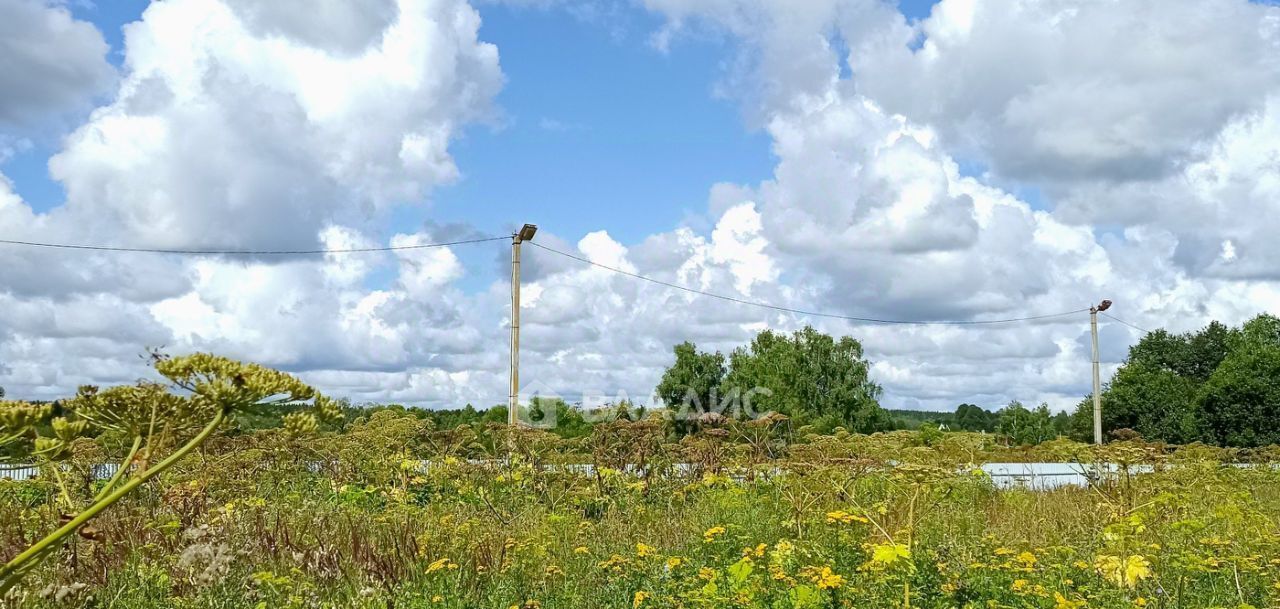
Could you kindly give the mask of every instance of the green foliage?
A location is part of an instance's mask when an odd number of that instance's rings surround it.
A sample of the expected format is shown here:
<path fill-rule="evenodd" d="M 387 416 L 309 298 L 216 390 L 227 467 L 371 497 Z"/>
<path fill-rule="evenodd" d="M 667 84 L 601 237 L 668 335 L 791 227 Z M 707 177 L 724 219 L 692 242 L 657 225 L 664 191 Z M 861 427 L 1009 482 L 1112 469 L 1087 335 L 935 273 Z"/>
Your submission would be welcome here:
<path fill-rule="evenodd" d="M 757 413 L 772 411 L 791 417 L 799 425 L 814 424 L 818 428 L 839 426 L 864 434 L 893 428 L 892 418 L 878 404 L 881 388 L 868 378 L 870 364 L 864 359 L 861 343 L 850 337 L 834 338 L 809 327 L 788 336 L 764 330 L 746 347 L 737 349 L 730 357 L 730 370 L 721 386 L 720 395 L 749 399 L 750 408 Z"/>
<path fill-rule="evenodd" d="M 717 411 L 722 383 L 726 374 L 725 357 L 719 353 L 700 353 L 692 342 L 684 342 L 674 347 L 675 361 L 664 373 L 654 392 L 670 410 L 685 409 L 696 412 Z"/>
<path fill-rule="evenodd" d="M 341 414 L 339 405 L 300 381 L 284 373 L 207 354 L 196 354 L 178 358 L 154 357 L 155 368 L 183 394 L 171 393 L 170 387 L 148 382 L 102 390 L 89 386 L 81 388 L 75 399 L 53 405 L 39 406 L 18 402 L 0 401 L 0 445 L 20 445 L 55 481 L 59 491 L 57 508 L 67 515 L 59 527 L 33 543 L 0 567 L 0 596 L 7 592 L 31 570 L 87 524 L 92 519 L 155 476 L 160 475 L 205 442 L 227 419 L 239 412 L 250 411 L 266 403 L 287 404 L 311 401 L 311 412 L 294 412 L 285 418 L 286 431 L 293 435 L 314 431 L 320 420 L 334 420 Z M 91 496 L 69 483 L 62 464 L 71 458 L 78 443 L 90 430 L 132 441 L 132 445 L 119 464 L 116 474 Z"/>
<path fill-rule="evenodd" d="M 973 404 L 962 404 L 957 407 L 954 418 L 955 429 L 963 431 L 995 432 L 999 419 L 998 415 Z"/>
<path fill-rule="evenodd" d="M 1034 409 L 1027 409 L 1020 402 L 1014 401 L 998 412 L 997 431 L 1008 438 L 1016 445 L 1033 445 L 1042 443 L 1055 438 L 1059 435 L 1060 431 L 1046 404 L 1042 404 Z"/>
<path fill-rule="evenodd" d="M 216 438 L 160 476 L 164 483 L 131 495 L 43 563 L 2 601 L 6 609 L 258 609 L 542 607 L 563 609 L 703 607 L 929 609 L 968 607 L 1102 608 L 1275 606 L 1280 597 L 1278 472 L 1271 468 L 1224 467 L 1244 453 L 1200 446 L 1175 449 L 1121 442 L 1099 448 L 1059 441 L 1028 450 L 994 447 L 991 436 L 955 431 L 928 438 L 917 432 L 809 436 L 788 444 L 783 420 L 726 423 L 728 434 L 696 433 L 673 443 L 655 418 L 598 423 L 585 441 L 567 441 L 547 431 L 466 425 L 441 430 L 409 408 L 367 411 L 339 432 L 299 438 L 274 430 Z M 1151 468 L 1153 473 L 1104 475 L 1088 488 L 998 490 L 970 464 L 1058 455 Z M 54 483 L 0 483 L 0 552 L 12 553 L 26 535 L 60 526 Z M 70 466 L 95 456 L 78 444 Z"/>
<path fill-rule="evenodd" d="M 1102 394 L 1103 428 L 1109 431 L 1130 430 L 1147 439 L 1178 443 L 1201 441 L 1228 446 L 1259 446 L 1276 442 L 1280 436 L 1269 431 L 1277 413 L 1277 398 L 1273 385 L 1275 352 L 1280 348 L 1280 318 L 1262 314 L 1235 330 L 1215 321 L 1200 331 L 1176 335 L 1163 330 L 1152 332 L 1131 348 L 1126 361 L 1107 385 Z M 1079 406 L 1072 420 L 1072 436 L 1082 440 L 1092 437 L 1092 402 L 1087 397 Z"/>
<path fill-rule="evenodd" d="M 1280 443 L 1280 426 L 1275 425 L 1280 419 L 1280 346 L 1268 340 L 1246 338 L 1217 368 L 1200 390 L 1198 402 L 1201 431 L 1210 442 L 1225 446 L 1249 447 Z"/>

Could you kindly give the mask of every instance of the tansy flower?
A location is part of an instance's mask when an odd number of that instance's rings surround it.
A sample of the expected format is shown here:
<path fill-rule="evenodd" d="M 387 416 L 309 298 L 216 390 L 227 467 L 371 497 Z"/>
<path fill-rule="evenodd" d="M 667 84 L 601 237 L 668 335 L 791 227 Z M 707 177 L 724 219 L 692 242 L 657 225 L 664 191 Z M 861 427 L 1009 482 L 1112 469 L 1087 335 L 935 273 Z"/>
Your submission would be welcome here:
<path fill-rule="evenodd" d="M 820 569 L 816 569 L 811 572 L 811 580 L 816 584 L 818 588 L 823 590 L 834 589 L 841 587 L 845 581 L 844 577 L 835 573 L 828 566 L 824 566 Z"/>
<path fill-rule="evenodd" d="M 636 553 L 638 557 L 647 557 L 652 555 L 656 553 L 654 548 L 643 543 L 636 543 Z"/>
<path fill-rule="evenodd" d="M 444 569 L 457 569 L 458 567 L 456 564 L 451 562 L 449 558 L 444 557 L 430 563 L 426 569 L 426 573 L 432 573 Z"/>
<path fill-rule="evenodd" d="M 642 590 L 635 592 L 633 599 L 633 609 L 638 609 L 642 605 L 644 601 L 650 597 L 650 593 Z"/>
<path fill-rule="evenodd" d="M 574 548 L 574 553 L 579 554 L 585 554 L 589 553 L 589 549 L 585 546 L 579 546 Z"/>
<path fill-rule="evenodd" d="M 1086 600 L 1069 600 L 1059 592 L 1055 592 L 1054 595 L 1055 602 L 1054 609 L 1079 609 L 1086 606 Z"/>
<path fill-rule="evenodd" d="M 666 560 L 666 566 L 668 570 L 672 570 L 678 567 L 683 563 L 683 559 L 680 557 L 671 557 Z"/>
<path fill-rule="evenodd" d="M 727 530 L 722 526 L 715 526 L 708 529 L 704 532 L 704 542 L 709 543 L 714 541 L 719 536 L 724 534 Z"/>
<path fill-rule="evenodd" d="M 829 524 L 839 523 L 840 524 L 850 524 L 856 522 L 865 523 L 869 522 L 867 518 L 846 512 L 842 510 L 828 512 L 826 515 L 826 522 Z"/>
<path fill-rule="evenodd" d="M 1029 589 L 1030 585 L 1028 580 L 1022 579 L 1015 580 L 1011 586 L 1011 590 L 1016 593 L 1022 594 L 1026 593 Z"/>

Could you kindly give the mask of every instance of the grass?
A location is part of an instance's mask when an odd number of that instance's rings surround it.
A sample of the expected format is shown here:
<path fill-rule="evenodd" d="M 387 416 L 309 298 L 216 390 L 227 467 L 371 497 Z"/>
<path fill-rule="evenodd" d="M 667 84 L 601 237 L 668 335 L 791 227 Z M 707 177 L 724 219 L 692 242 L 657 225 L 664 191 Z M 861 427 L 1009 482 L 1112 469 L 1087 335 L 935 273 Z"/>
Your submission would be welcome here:
<path fill-rule="evenodd" d="M 1156 473 L 1049 491 L 999 490 L 968 466 L 982 460 L 1013 460 L 1008 452 L 973 434 L 949 434 L 932 447 L 910 432 L 783 439 L 775 435 L 706 432 L 672 443 L 660 427 L 642 424 L 603 425 L 582 441 L 566 441 L 536 432 L 474 429 L 435 431 L 416 420 L 387 413 L 341 433 L 303 439 L 273 432 L 216 440 L 98 518 L 3 601 L 10 607 L 181 608 L 379 608 L 821 607 L 896 608 L 1265 607 L 1280 604 L 1280 476 L 1274 469 L 1223 466 L 1241 455 L 1205 449 L 1123 444 L 1098 449 L 1065 443 L 1041 447 L 1040 457 L 1155 464 Z M 0 554 L 10 556 L 59 524 L 54 484 L 40 481 L 0 483 Z M 76 459 L 101 459 L 101 447 L 84 442 Z M 76 493 L 92 497 L 94 484 L 85 478 L 70 484 Z M 573 471 L 558 464 L 592 463 L 594 470 Z M 645 474 L 624 473 L 638 462 Z"/>

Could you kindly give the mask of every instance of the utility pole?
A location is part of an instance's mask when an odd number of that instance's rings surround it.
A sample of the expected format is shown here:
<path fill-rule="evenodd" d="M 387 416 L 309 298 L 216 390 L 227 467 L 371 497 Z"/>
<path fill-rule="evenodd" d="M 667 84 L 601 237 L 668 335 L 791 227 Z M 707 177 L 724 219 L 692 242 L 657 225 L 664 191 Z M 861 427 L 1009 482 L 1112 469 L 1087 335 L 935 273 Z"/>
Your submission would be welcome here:
<path fill-rule="evenodd" d="M 512 234 L 512 268 L 511 291 L 512 298 L 511 313 L 510 368 L 509 414 L 508 415 L 509 425 L 514 426 L 518 424 L 519 360 L 520 296 L 520 262 L 521 245 L 522 241 L 531 241 L 537 230 L 536 225 L 525 224 L 520 231 Z"/>
<path fill-rule="evenodd" d="M 1098 305 L 1090 308 L 1091 320 L 1092 350 L 1093 404 L 1093 423 L 1095 444 L 1099 445 L 1103 444 L 1101 405 L 1100 363 L 1098 337 L 1097 314 L 1110 308 L 1112 301 L 1104 300 Z"/>

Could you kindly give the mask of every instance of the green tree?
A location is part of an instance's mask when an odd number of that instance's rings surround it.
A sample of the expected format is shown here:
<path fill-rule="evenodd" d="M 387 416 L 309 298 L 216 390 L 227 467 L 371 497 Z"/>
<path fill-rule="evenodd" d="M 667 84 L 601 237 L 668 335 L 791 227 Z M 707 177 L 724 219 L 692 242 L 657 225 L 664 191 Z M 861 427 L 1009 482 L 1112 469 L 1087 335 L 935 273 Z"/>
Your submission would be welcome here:
<path fill-rule="evenodd" d="M 1016 445 L 1034 445 L 1056 438 L 1057 432 L 1054 423 L 1054 419 L 1046 403 L 1042 404 L 1034 409 L 1030 410 L 1026 408 L 1019 402 L 1015 400 L 998 412 L 999 420 L 997 427 L 998 432 L 1008 437 Z"/>
<path fill-rule="evenodd" d="M 1201 428 L 1207 440 L 1220 445 L 1246 447 L 1280 443 L 1280 429 L 1274 424 L 1280 417 L 1280 319 L 1269 315 L 1262 315 L 1247 323 L 1231 339 L 1229 353 L 1201 388 L 1196 403 Z"/>
<path fill-rule="evenodd" d="M 720 352 L 710 353 L 699 352 L 695 344 L 687 341 L 674 347 L 675 363 L 665 371 L 661 380 L 656 389 L 656 394 L 672 412 L 708 412 L 717 407 L 719 389 L 725 374 L 725 358 Z"/>
<path fill-rule="evenodd" d="M 1241 332 L 1215 321 L 1197 332 L 1174 334 L 1162 329 L 1149 333 L 1130 349 L 1127 359 L 1105 387 L 1101 399 L 1104 430 L 1131 429 L 1148 439 L 1182 443 L 1206 439 L 1198 411 L 1197 396 L 1205 383 L 1240 341 Z M 1090 397 L 1081 402 L 1071 420 L 1071 437 L 1082 440 L 1092 440 L 1093 405 Z"/>
<path fill-rule="evenodd" d="M 865 433 L 893 429 L 892 417 L 877 403 L 882 389 L 868 378 L 869 362 L 864 359 L 861 343 L 850 337 L 834 338 L 808 327 L 789 336 L 764 330 L 746 347 L 737 349 L 730 355 L 730 371 L 721 387 L 722 399 L 741 400 L 755 412 L 773 411 L 792 417 L 799 425 L 812 424 L 823 426 L 833 422 L 850 430 Z"/>
<path fill-rule="evenodd" d="M 1145 438 L 1180 443 L 1194 441 L 1200 434 L 1195 413 L 1195 398 L 1199 383 L 1195 378 L 1179 374 L 1169 369 L 1154 368 L 1142 362 L 1121 367 L 1102 395 L 1102 405 L 1104 429 L 1111 430 L 1127 428 L 1136 431 Z M 1089 413 L 1090 429 L 1092 418 L 1092 401 L 1086 405 Z"/>
<path fill-rule="evenodd" d="M 975 432 L 979 431 L 994 432 L 999 418 L 996 414 L 986 410 L 976 405 L 967 403 L 958 406 L 954 417 L 957 430 Z"/>

